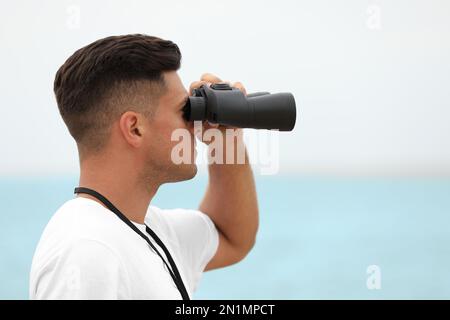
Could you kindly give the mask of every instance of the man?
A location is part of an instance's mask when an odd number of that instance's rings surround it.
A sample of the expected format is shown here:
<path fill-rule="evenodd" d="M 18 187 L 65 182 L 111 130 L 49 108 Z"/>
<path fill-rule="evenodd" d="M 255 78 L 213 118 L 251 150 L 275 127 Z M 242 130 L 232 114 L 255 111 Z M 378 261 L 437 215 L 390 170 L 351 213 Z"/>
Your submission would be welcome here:
<path fill-rule="evenodd" d="M 104 38 L 78 50 L 61 66 L 56 75 L 54 89 L 60 113 L 77 145 L 80 163 L 79 187 L 91 189 L 91 193 L 78 192 L 77 196 L 63 204 L 52 217 L 43 233 L 34 255 L 30 277 L 30 299 L 172 299 L 191 298 L 203 272 L 231 265 L 243 259 L 253 247 L 258 227 L 258 207 L 253 175 L 245 151 L 245 164 L 208 164 L 209 181 L 205 195 L 197 210 L 177 209 L 163 210 L 149 204 L 159 188 L 164 183 L 192 179 L 197 173 L 195 162 L 175 164 L 171 157 L 173 147 L 179 142 L 170 139 L 174 130 L 185 129 L 192 138 L 190 153 L 195 154 L 194 125 L 183 118 L 183 110 L 188 94 L 177 73 L 180 66 L 181 54 L 177 44 L 155 37 L 137 34 Z M 222 81 L 212 74 L 204 74 L 200 80 L 190 84 L 190 94 L 197 87 Z M 236 148 L 243 145 L 242 134 L 235 134 Z M 245 93 L 245 89 L 239 82 L 233 85 Z M 230 129 L 220 126 L 221 135 Z M 211 129 L 212 125 L 204 123 L 204 130 Z"/>

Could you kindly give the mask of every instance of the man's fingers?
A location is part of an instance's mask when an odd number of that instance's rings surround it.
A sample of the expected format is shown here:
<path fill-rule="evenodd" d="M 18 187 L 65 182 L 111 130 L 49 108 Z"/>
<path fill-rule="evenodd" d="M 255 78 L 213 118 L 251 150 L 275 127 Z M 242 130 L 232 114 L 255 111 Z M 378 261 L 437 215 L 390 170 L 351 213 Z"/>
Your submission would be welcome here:
<path fill-rule="evenodd" d="M 210 73 L 204 73 L 201 77 L 201 81 L 204 81 L 214 83 L 222 82 L 222 80 L 216 76 Z"/>
<path fill-rule="evenodd" d="M 217 123 L 212 123 L 207 120 L 204 121 L 205 130 L 211 128 L 218 128 L 220 125 Z"/>
<path fill-rule="evenodd" d="M 231 86 L 234 87 L 235 87 L 242 91 L 245 94 L 243 95 L 247 95 L 246 89 L 245 88 L 241 82 L 236 82 Z"/>
<path fill-rule="evenodd" d="M 191 84 L 189 89 L 189 93 L 192 95 L 193 94 L 193 90 L 198 88 L 202 85 L 204 84 L 208 84 L 208 82 L 206 81 L 196 81 L 192 83 Z"/>
<path fill-rule="evenodd" d="M 247 94 L 246 90 L 244 86 L 241 82 L 236 82 L 232 84 L 228 81 L 222 81 L 221 79 L 214 75 L 209 73 L 206 73 L 201 76 L 201 80 L 199 81 L 194 81 L 190 86 L 189 91 L 191 95 L 193 94 L 193 90 L 200 87 L 202 85 L 209 85 L 213 83 L 219 83 L 217 82 L 226 83 L 233 87 L 240 89 L 246 96 Z"/>

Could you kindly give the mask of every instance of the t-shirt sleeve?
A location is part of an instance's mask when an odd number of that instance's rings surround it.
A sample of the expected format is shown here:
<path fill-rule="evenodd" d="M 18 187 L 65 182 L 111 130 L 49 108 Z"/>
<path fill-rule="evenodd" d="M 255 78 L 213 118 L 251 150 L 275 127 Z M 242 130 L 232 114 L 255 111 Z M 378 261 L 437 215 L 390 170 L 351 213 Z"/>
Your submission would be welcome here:
<path fill-rule="evenodd" d="M 153 206 L 159 217 L 169 230 L 172 239 L 176 239 L 176 245 L 178 254 L 182 261 L 182 264 L 191 293 L 195 291 L 207 264 L 214 256 L 217 250 L 219 242 L 219 235 L 215 225 L 208 215 L 198 210 L 186 209 L 160 209 Z"/>
<path fill-rule="evenodd" d="M 118 296 L 120 292 L 125 294 L 128 288 L 123 288 L 126 282 L 123 281 L 124 273 L 121 263 L 117 255 L 106 245 L 96 240 L 85 239 L 75 241 L 62 250 L 60 255 L 40 272 L 34 298 L 39 299 L 121 299 L 127 298 L 124 296 Z"/>

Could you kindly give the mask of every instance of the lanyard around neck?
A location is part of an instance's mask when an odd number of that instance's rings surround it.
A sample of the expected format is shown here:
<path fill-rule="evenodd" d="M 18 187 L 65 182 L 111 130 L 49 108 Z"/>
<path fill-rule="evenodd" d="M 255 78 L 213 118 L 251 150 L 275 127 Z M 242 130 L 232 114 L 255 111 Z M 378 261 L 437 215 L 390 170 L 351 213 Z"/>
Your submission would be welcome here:
<path fill-rule="evenodd" d="M 143 233 L 118 209 L 105 197 L 99 193 L 94 190 L 88 188 L 82 187 L 77 187 L 74 191 L 75 194 L 80 193 L 85 193 L 90 195 L 96 198 L 100 201 L 110 210 L 114 213 L 133 230 L 145 240 L 158 255 L 163 261 L 167 268 L 183 299 L 184 300 L 190 300 L 189 296 L 184 285 L 180 274 L 172 257 L 170 253 L 160 238 L 156 234 L 153 230 L 151 230 L 146 224 L 146 231 L 163 250 L 171 266 L 171 269 L 166 261 L 147 236 Z"/>

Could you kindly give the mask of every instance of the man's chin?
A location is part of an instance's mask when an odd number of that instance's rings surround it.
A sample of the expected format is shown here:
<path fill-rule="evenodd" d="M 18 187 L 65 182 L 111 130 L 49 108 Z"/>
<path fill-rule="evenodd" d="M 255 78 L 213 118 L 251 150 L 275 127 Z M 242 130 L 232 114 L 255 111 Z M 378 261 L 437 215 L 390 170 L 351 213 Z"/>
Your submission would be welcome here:
<path fill-rule="evenodd" d="M 184 181 L 192 179 L 196 176 L 198 169 L 196 164 L 195 163 L 193 164 L 185 164 L 177 165 L 174 169 L 174 173 L 176 174 L 171 175 L 172 177 L 171 181 L 167 181 L 170 182 L 177 182 Z"/>
<path fill-rule="evenodd" d="M 196 176 L 198 169 L 196 164 L 195 163 L 191 165 L 189 165 L 189 170 L 185 170 L 187 171 L 187 176 L 185 180 L 189 180 L 192 179 Z"/>

